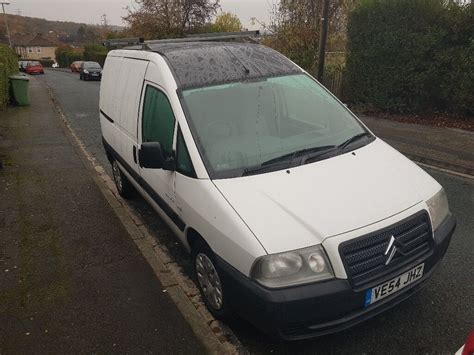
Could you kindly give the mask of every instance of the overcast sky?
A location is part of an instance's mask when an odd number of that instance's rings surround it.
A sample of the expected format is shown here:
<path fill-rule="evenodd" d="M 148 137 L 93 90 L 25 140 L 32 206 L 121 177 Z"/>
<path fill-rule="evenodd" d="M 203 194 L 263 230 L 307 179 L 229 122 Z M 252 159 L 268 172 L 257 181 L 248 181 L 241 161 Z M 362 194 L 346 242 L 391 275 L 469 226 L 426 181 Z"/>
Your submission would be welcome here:
<path fill-rule="evenodd" d="M 101 15 L 106 14 L 110 24 L 117 25 L 123 25 L 121 17 L 126 14 L 125 8 L 133 3 L 133 0 L 9 0 L 11 3 L 6 9 L 8 13 L 16 14 L 20 14 L 24 16 L 38 17 L 53 20 L 71 21 L 92 24 L 100 23 Z M 276 0 L 219 0 L 222 6 L 222 10 L 234 13 L 239 16 L 244 26 L 250 29 L 259 29 L 258 24 L 252 27 L 250 18 L 255 17 L 261 21 L 267 22 L 272 5 Z"/>

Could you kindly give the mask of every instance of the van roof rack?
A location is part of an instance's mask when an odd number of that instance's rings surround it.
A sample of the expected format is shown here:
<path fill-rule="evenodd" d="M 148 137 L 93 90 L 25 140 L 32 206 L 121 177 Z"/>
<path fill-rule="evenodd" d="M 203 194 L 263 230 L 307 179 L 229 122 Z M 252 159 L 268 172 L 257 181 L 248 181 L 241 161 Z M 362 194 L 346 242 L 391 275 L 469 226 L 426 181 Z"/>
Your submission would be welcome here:
<path fill-rule="evenodd" d="M 105 40 L 101 43 L 107 48 L 116 47 L 132 47 L 141 46 L 146 47 L 147 44 L 174 43 L 187 42 L 212 41 L 228 41 L 238 39 L 249 39 L 253 41 L 253 37 L 257 37 L 261 35 L 259 29 L 254 31 L 228 32 L 205 33 L 191 34 L 185 35 L 185 37 L 179 38 L 152 40 L 145 41 L 144 38 L 135 38 L 115 39 Z"/>
<path fill-rule="evenodd" d="M 212 41 L 222 41 L 238 39 L 252 39 L 252 37 L 256 37 L 260 36 L 260 30 L 254 31 L 228 32 L 205 33 L 191 34 L 185 35 L 184 38 L 165 39 L 144 41 L 145 44 L 174 43 L 185 42 Z"/>
<path fill-rule="evenodd" d="M 144 42 L 144 38 L 121 38 L 119 39 L 115 39 L 105 40 L 102 42 L 103 46 L 108 47 L 106 48 L 115 47 L 134 46 L 138 45 L 142 45 Z"/>

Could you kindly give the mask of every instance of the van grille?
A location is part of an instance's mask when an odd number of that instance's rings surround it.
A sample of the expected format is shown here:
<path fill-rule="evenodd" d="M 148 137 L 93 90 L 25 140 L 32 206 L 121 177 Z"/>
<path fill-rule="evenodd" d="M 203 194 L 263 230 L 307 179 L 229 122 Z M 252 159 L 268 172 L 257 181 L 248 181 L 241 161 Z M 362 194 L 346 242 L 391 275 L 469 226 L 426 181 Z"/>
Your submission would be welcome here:
<path fill-rule="evenodd" d="M 365 287 L 372 286 L 384 281 L 390 277 L 395 277 L 398 271 L 421 257 L 428 256 L 432 251 L 433 240 L 430 221 L 427 212 L 423 211 L 396 224 L 384 229 L 340 244 L 339 251 L 349 279 L 354 288 L 359 289 Z M 386 265 L 388 259 L 393 247 L 385 254 L 389 245 L 392 235 L 396 242 L 392 244 L 397 247 L 397 251 L 390 262 Z"/>

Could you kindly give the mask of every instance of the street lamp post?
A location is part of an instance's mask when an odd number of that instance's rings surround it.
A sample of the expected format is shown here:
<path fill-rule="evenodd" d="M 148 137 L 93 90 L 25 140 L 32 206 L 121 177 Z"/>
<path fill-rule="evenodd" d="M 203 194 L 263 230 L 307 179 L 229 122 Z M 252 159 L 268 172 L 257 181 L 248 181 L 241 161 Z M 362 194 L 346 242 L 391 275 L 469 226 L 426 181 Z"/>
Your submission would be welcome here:
<path fill-rule="evenodd" d="M 11 3 L 8 1 L 4 0 L 0 0 L 0 4 L 2 5 L 3 15 L 4 13 L 5 22 L 7 33 L 8 38 L 9 42 L 9 46 L 12 47 L 11 39 L 10 35 L 10 31 L 9 30 L 7 16 L 5 10 L 5 5 L 9 5 Z"/>

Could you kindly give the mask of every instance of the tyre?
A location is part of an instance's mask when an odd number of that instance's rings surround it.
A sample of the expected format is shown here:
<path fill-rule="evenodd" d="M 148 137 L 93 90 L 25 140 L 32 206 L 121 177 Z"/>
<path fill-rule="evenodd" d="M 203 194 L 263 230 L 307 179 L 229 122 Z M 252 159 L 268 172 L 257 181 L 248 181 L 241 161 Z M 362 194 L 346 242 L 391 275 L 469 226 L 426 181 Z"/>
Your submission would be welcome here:
<path fill-rule="evenodd" d="M 83 77 L 81 73 L 79 78 L 81 79 L 79 80 L 83 80 Z"/>
<path fill-rule="evenodd" d="M 226 301 L 224 287 L 221 281 L 219 268 L 215 260 L 216 260 L 215 255 L 207 244 L 201 239 L 197 239 L 192 246 L 192 255 L 195 273 L 201 295 L 207 308 L 216 319 L 223 320 L 228 320 L 231 316 L 231 311 L 229 306 Z"/>
<path fill-rule="evenodd" d="M 113 160 L 111 164 L 112 164 L 112 168 L 113 178 L 118 192 L 119 192 L 120 196 L 126 199 L 133 197 L 134 193 L 134 189 L 130 182 L 120 169 L 120 168 L 116 160 Z"/>

